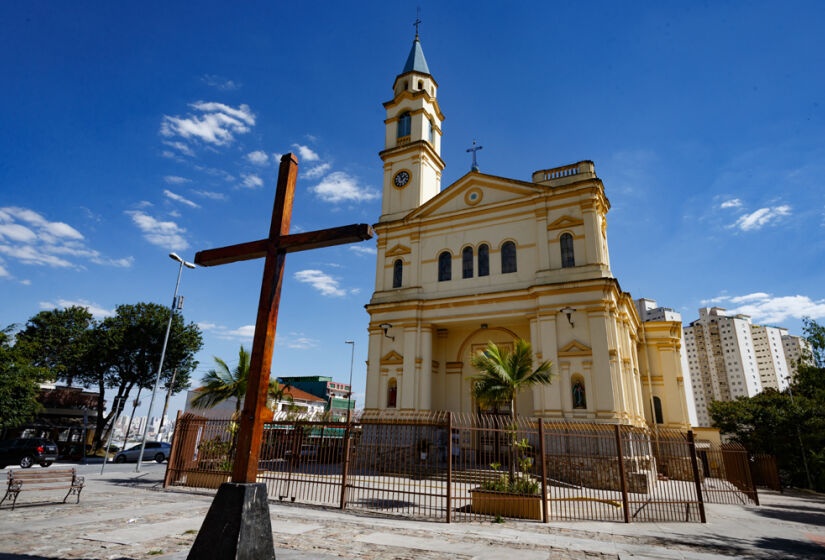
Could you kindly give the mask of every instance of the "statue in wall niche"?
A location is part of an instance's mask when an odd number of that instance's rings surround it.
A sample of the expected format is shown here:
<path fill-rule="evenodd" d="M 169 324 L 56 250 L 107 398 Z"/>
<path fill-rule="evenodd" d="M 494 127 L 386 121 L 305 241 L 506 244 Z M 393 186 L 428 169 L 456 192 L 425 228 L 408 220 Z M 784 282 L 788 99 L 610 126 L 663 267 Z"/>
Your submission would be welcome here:
<path fill-rule="evenodd" d="M 581 380 L 577 380 L 574 384 L 572 388 L 573 402 L 573 409 L 586 409 L 586 402 L 584 386 Z"/>

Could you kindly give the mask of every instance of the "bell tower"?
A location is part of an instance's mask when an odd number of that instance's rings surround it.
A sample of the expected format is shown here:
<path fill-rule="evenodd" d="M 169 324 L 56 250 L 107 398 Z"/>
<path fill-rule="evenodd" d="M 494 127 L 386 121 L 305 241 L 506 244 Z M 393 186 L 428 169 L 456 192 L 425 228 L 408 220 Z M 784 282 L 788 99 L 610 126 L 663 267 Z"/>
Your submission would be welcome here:
<path fill-rule="evenodd" d="M 380 221 L 389 221 L 401 218 L 440 192 L 441 175 L 445 165 L 440 156 L 443 115 L 440 110 L 436 97 L 438 85 L 430 73 L 417 33 L 403 69 L 393 84 L 394 98 L 383 104 L 387 114 L 385 122 L 385 148 L 379 154 L 384 163 L 382 210 Z"/>

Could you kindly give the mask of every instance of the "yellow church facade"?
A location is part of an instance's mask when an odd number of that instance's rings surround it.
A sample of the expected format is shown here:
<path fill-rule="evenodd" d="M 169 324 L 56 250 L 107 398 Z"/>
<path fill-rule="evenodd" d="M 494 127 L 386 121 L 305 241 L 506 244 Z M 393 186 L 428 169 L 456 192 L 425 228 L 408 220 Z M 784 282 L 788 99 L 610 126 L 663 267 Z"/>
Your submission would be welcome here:
<path fill-rule="evenodd" d="M 606 216 L 611 206 L 591 160 L 534 172 L 529 182 L 481 173 L 477 167 L 441 191 L 441 126 L 444 119 L 436 97 L 438 85 L 430 73 L 417 37 L 405 66 L 393 85 L 394 98 L 383 105 L 387 111 L 385 149 L 379 153 L 384 163 L 382 214 L 374 228 L 378 236 L 375 292 L 366 308 L 370 316 L 365 409 L 370 410 L 478 412 L 471 394 L 472 377 L 477 374 L 469 361 L 491 341 L 508 349 L 518 337 L 531 342 L 536 360 L 553 362 L 554 383 L 519 393 L 517 406 L 521 415 L 560 419 L 581 419 L 637 425 L 656 423 L 673 428 L 688 428 L 680 355 L 682 326 L 677 322 L 642 323 L 630 295 L 623 291 L 610 269 Z"/>

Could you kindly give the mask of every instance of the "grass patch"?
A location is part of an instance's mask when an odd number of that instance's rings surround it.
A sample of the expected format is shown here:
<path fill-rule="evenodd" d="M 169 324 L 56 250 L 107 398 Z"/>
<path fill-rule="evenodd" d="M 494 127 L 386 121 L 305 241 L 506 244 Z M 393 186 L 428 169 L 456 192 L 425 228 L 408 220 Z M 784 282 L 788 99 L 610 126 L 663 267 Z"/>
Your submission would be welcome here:
<path fill-rule="evenodd" d="M 163 553 L 163 551 L 161 550 L 150 550 L 152 551 L 148 551 L 148 555 L 159 555 Z"/>
<path fill-rule="evenodd" d="M 183 532 L 182 534 L 187 535 L 192 534 L 196 534 L 197 532 L 197 530 L 191 529 Z"/>

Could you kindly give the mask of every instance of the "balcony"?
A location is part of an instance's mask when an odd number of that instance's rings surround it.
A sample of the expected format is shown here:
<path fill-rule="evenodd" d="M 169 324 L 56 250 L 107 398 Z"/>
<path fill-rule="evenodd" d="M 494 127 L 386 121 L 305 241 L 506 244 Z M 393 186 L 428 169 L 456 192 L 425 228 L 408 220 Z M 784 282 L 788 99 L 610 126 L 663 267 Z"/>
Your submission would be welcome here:
<path fill-rule="evenodd" d="M 545 184 L 551 186 L 558 186 L 574 182 L 585 179 L 596 178 L 594 165 L 592 161 L 586 160 L 577 163 L 549 169 L 536 171 L 532 176 L 533 183 Z"/>

